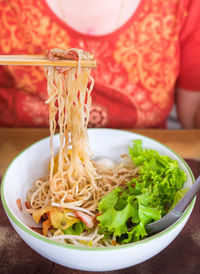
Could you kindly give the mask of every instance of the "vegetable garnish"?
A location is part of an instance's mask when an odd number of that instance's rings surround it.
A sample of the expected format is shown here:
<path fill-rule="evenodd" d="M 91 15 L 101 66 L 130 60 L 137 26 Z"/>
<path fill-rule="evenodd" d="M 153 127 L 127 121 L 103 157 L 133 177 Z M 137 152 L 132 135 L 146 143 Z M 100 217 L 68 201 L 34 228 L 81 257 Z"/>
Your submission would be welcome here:
<path fill-rule="evenodd" d="M 124 244 L 140 240 L 148 235 L 145 229 L 145 225 L 158 220 L 168 212 L 171 206 L 174 206 L 184 195 L 187 190 L 181 188 L 186 180 L 186 175 L 179 167 L 177 161 L 173 160 L 167 156 L 160 155 L 157 151 L 142 148 L 142 140 L 135 140 L 132 147 L 129 148 L 129 154 L 135 165 L 140 167 L 139 168 L 138 176 L 122 187 L 116 188 L 99 202 L 98 210 L 102 212 L 102 214 L 96 218 L 99 220 L 100 232 L 106 235 L 109 237 L 113 235 L 117 236 L 117 243 Z"/>

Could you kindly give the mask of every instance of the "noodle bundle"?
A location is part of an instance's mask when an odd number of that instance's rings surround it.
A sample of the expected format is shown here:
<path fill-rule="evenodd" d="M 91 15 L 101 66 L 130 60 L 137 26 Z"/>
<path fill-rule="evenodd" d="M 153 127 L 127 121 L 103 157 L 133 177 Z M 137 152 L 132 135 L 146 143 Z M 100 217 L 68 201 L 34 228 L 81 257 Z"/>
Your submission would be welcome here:
<path fill-rule="evenodd" d="M 52 197 L 50 202 L 61 203 L 62 207 L 67 202 L 74 201 L 73 205 L 77 206 L 83 205 L 85 201 L 89 199 L 88 194 L 88 189 L 93 190 L 97 189 L 95 182 L 96 171 L 90 160 L 88 142 L 87 127 L 91 103 L 91 93 L 94 81 L 90 76 L 90 72 L 91 68 L 81 68 L 79 64 L 78 69 L 74 68 L 61 72 L 52 67 L 48 68 L 46 74 L 48 86 L 47 86 L 49 97 L 48 101 L 49 105 L 49 116 L 51 143 L 50 185 L 50 190 Z M 58 124 L 60 131 L 60 146 L 58 156 L 58 165 L 57 172 L 53 175 L 54 165 L 53 138 L 57 124 Z M 78 50 L 79 62 L 83 59 L 89 59 L 82 51 Z M 91 79 L 90 87 L 88 89 L 88 83 Z M 56 115 L 58 115 L 58 121 L 56 124 Z M 57 49 L 56 54 L 60 53 Z"/>
<path fill-rule="evenodd" d="M 88 143 L 87 124 L 88 126 L 91 103 L 91 93 L 94 83 L 94 81 L 90 75 L 91 68 L 87 67 L 81 67 L 81 60 L 90 60 L 89 54 L 77 49 L 71 49 L 66 51 L 54 49 L 49 52 L 49 57 L 53 59 L 64 58 L 73 58 L 79 60 L 78 68 L 74 67 L 69 69 L 63 68 L 50 67 L 46 68 L 47 87 L 49 99 L 45 102 L 49 105 L 50 144 L 51 155 L 50 166 L 50 173 L 47 180 L 38 180 L 35 184 L 34 188 L 28 193 L 28 199 L 31 203 L 31 208 L 36 209 L 50 205 L 67 208 L 77 209 L 77 207 L 82 207 L 86 209 L 88 213 L 92 215 L 90 210 L 95 211 L 99 200 L 123 181 L 131 177 L 126 169 L 122 172 L 121 181 L 117 171 L 110 171 L 112 174 L 97 174 L 95 166 L 91 159 L 91 155 Z M 53 139 L 57 126 L 59 127 L 60 146 L 58 155 L 54 156 Z"/>
<path fill-rule="evenodd" d="M 90 75 L 91 67 L 81 67 L 81 60 L 90 60 L 90 54 L 78 49 L 72 49 L 65 51 L 58 49 L 53 49 L 48 53 L 48 57 L 53 60 L 66 58 L 78 60 L 78 67 L 69 68 L 59 67 L 49 67 L 45 69 L 45 73 L 47 80 L 47 84 L 48 98 L 46 102 L 49 106 L 50 148 L 51 154 L 49 172 L 48 177 L 37 180 L 27 195 L 28 211 L 33 217 L 37 224 L 41 218 L 45 218 L 42 224 L 43 230 L 43 235 L 50 237 L 54 240 L 77 245 L 109 246 L 115 238 L 102 241 L 104 234 L 98 234 L 98 228 L 95 224 L 95 217 L 97 213 L 98 202 L 115 188 L 128 182 L 134 177 L 138 169 L 132 166 L 127 168 L 122 163 L 114 168 L 101 169 L 95 162 L 91 160 L 92 155 L 89 146 L 87 128 L 91 105 L 91 92 L 94 85 L 94 81 Z M 65 230 L 76 225 L 76 229 L 81 227 L 80 220 L 82 220 L 90 230 L 86 231 L 83 228 L 83 233 L 75 235 L 70 235 L 76 232 Z M 59 128 L 59 138 L 60 144 L 58 153 L 55 155 L 53 144 L 53 138 L 57 128 Z"/>

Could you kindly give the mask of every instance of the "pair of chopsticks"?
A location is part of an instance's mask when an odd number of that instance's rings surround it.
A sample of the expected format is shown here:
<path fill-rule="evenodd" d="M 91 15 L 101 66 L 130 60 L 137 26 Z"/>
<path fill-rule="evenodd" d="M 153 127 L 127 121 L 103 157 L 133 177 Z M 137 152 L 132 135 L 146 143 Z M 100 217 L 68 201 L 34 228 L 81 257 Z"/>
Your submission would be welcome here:
<path fill-rule="evenodd" d="M 42 55 L 0 55 L 0 65 L 15 65 L 34 66 L 59 66 L 74 67 L 78 66 L 78 61 L 76 60 L 57 60 L 53 61 L 49 60 L 46 56 Z M 94 60 L 88 60 L 90 61 L 85 60 L 81 60 L 81 66 L 84 67 L 96 67 L 96 61 Z"/>

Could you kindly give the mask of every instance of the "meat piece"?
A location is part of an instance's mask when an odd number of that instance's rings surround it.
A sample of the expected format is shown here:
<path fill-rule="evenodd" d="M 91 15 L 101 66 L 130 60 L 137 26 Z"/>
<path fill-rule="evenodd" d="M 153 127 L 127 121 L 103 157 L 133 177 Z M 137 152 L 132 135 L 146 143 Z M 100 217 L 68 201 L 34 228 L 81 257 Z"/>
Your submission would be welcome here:
<path fill-rule="evenodd" d="M 29 209 L 31 208 L 30 202 L 28 201 L 26 201 L 25 204 L 26 208 Z"/>
<path fill-rule="evenodd" d="M 16 203 L 20 211 L 22 211 L 23 210 L 21 202 L 21 199 L 17 199 Z"/>
<path fill-rule="evenodd" d="M 78 60 L 79 58 L 78 53 L 72 50 L 68 52 L 67 52 L 63 50 L 56 49 L 52 49 L 47 52 L 47 56 L 50 60 L 54 61 L 55 60 L 67 60 L 65 59 L 70 60 Z"/>
<path fill-rule="evenodd" d="M 34 227 L 30 227 L 32 230 L 42 235 L 43 235 L 42 232 L 42 228 Z"/>
<path fill-rule="evenodd" d="M 85 223 L 87 228 L 91 228 L 94 227 L 94 217 L 90 216 L 87 214 L 81 211 L 75 211 L 76 216 L 80 219 Z"/>

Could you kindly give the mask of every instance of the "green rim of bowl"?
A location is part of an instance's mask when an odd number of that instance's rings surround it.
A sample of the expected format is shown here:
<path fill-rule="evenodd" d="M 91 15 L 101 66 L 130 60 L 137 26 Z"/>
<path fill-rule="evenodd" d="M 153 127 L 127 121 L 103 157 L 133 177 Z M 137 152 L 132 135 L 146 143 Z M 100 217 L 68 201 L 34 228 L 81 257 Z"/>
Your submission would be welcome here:
<path fill-rule="evenodd" d="M 59 247 L 85 251 L 103 251 L 117 249 L 130 248 L 130 247 L 139 245 L 150 241 L 163 235 L 168 233 L 176 227 L 191 213 L 194 206 L 195 205 L 196 197 L 191 202 L 186 210 L 179 220 L 163 231 L 140 241 L 124 245 L 111 247 L 101 247 L 97 248 L 91 247 L 82 247 L 74 246 L 69 244 L 65 244 L 54 241 L 35 232 L 25 225 L 19 220 L 16 218 L 9 208 L 6 202 L 4 194 L 4 187 L 5 179 L 10 167 L 15 160 L 19 157 L 28 149 L 40 142 L 44 140 L 49 138 L 50 137 L 46 137 L 34 143 L 30 146 L 25 149 L 14 159 L 13 160 L 8 167 L 2 179 L 1 186 L 1 197 L 3 206 L 6 213 L 15 224 L 16 225 L 21 229 L 26 232 L 31 236 L 42 241 L 55 246 Z M 194 183 L 195 179 L 193 174 L 190 168 L 186 162 L 184 161 L 182 157 L 181 157 L 169 147 L 153 139 L 143 135 L 125 130 L 110 129 L 106 129 L 102 128 L 103 129 L 89 129 L 89 131 L 103 130 L 110 131 L 108 130 L 117 131 L 128 132 L 148 139 L 158 143 L 169 150 L 176 155 L 183 164 L 184 164 L 188 171 L 192 179 L 192 183 Z"/>

